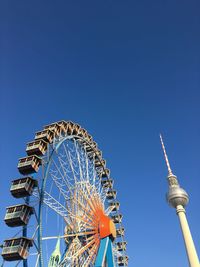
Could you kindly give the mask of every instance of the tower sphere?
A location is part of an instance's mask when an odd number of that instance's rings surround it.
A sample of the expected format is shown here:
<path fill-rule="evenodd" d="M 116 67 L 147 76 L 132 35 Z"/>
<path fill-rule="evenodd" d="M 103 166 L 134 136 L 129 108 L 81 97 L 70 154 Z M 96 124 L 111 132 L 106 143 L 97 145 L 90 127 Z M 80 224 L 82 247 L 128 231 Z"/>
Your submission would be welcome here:
<path fill-rule="evenodd" d="M 175 208 L 179 205 L 186 206 L 189 201 L 189 198 L 187 192 L 179 186 L 175 186 L 173 187 L 169 187 L 169 190 L 167 194 L 167 200 L 170 205 Z"/>

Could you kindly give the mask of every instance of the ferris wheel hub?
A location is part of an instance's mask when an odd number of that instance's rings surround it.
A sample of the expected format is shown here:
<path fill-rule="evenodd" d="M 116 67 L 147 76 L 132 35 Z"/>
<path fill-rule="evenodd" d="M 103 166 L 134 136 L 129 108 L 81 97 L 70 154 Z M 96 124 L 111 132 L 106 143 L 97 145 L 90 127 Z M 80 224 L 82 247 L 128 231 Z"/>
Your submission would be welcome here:
<path fill-rule="evenodd" d="M 99 225 L 99 230 L 100 238 L 102 239 L 106 237 L 110 236 L 113 241 L 116 237 L 116 228 L 114 223 L 109 217 L 104 214 L 102 214 L 100 218 Z"/>

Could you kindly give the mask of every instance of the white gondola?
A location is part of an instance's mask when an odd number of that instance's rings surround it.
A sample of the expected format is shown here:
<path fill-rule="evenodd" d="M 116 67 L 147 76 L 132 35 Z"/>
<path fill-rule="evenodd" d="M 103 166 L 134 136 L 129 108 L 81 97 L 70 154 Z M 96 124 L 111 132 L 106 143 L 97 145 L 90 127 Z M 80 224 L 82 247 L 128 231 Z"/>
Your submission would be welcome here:
<path fill-rule="evenodd" d="M 93 142 L 92 140 L 91 145 L 93 149 L 94 151 L 95 149 L 95 154 L 97 150 L 98 152 L 98 145 L 94 140 Z"/>
<path fill-rule="evenodd" d="M 41 159 L 36 155 L 32 155 L 27 157 L 21 158 L 19 159 L 18 166 L 17 166 L 20 173 L 23 174 L 30 174 L 36 172 L 38 172 L 39 168 L 39 167 L 41 164 Z"/>
<path fill-rule="evenodd" d="M 113 187 L 114 182 L 113 179 L 103 179 L 105 180 L 101 180 L 101 184 L 103 187 L 104 188 L 108 188 L 112 189 Z"/>
<path fill-rule="evenodd" d="M 10 191 L 13 197 L 17 198 L 28 197 L 26 196 L 31 196 L 33 192 L 33 190 L 37 185 L 37 180 L 36 180 L 29 176 L 25 177 L 23 177 L 12 181 L 12 182 L 11 186 Z"/>
<path fill-rule="evenodd" d="M 101 161 L 97 158 L 95 158 L 94 163 L 95 167 L 98 168 L 103 166 Z"/>
<path fill-rule="evenodd" d="M 74 123 L 70 121 L 68 121 L 67 124 L 67 133 L 68 135 L 72 135 L 73 133 L 73 131 Z"/>
<path fill-rule="evenodd" d="M 40 156 L 45 154 L 47 150 L 47 145 L 48 143 L 41 139 L 40 140 L 36 140 L 28 143 L 26 149 L 27 154 L 30 155 L 36 155 Z"/>
<path fill-rule="evenodd" d="M 33 213 L 33 208 L 25 204 L 21 204 L 19 205 L 11 206 L 6 208 L 6 214 L 4 220 L 7 225 L 11 227 L 15 227 L 20 226 L 27 225 L 30 217 Z"/>
<path fill-rule="evenodd" d="M 109 201 L 110 200 L 116 199 L 117 192 L 115 191 L 117 190 L 110 190 L 106 193 L 106 197 Z"/>
<path fill-rule="evenodd" d="M 121 228 L 116 229 L 116 233 L 117 237 L 119 237 L 124 236 L 125 232 L 125 230 L 122 226 Z"/>
<path fill-rule="evenodd" d="M 86 139 L 90 142 L 92 142 L 93 139 L 91 135 L 89 134 L 87 134 Z"/>
<path fill-rule="evenodd" d="M 127 242 L 125 241 L 120 241 L 122 242 L 117 242 L 116 245 L 117 250 L 120 251 L 125 251 L 126 250 Z"/>
<path fill-rule="evenodd" d="M 54 132 L 53 133 L 56 135 L 54 136 L 59 136 L 61 131 L 61 127 L 59 126 L 57 122 L 44 126 L 45 131 L 46 130 L 50 130 Z"/>
<path fill-rule="evenodd" d="M 44 130 L 36 132 L 35 136 L 35 140 L 39 140 L 41 139 L 45 141 L 45 142 L 52 143 L 53 141 L 54 135 L 53 131 L 49 130 Z"/>
<path fill-rule="evenodd" d="M 110 202 L 109 205 L 112 209 L 113 212 L 115 212 L 119 210 L 120 204 L 121 203 L 114 201 L 116 202 Z"/>
<path fill-rule="evenodd" d="M 110 175 L 110 170 L 106 168 L 102 173 L 102 178 L 109 177 Z"/>
<path fill-rule="evenodd" d="M 62 121 L 58 121 L 57 123 L 60 127 L 61 132 L 66 133 L 67 132 L 68 124 L 65 120 L 60 120 Z"/>
<path fill-rule="evenodd" d="M 121 266 L 128 266 L 128 256 L 119 256 L 117 260 L 118 265 Z"/>
<path fill-rule="evenodd" d="M 113 221 L 113 222 L 117 224 L 117 223 L 121 223 L 122 221 L 122 217 L 124 217 L 120 214 L 115 215 L 111 216 L 111 217 Z"/>
<path fill-rule="evenodd" d="M 78 136 L 81 128 L 79 124 L 74 124 L 73 131 L 73 135 L 77 135 Z"/>
<path fill-rule="evenodd" d="M 93 148 L 92 148 L 91 144 L 88 144 L 88 142 L 85 146 L 86 152 L 88 153 L 93 152 Z"/>
<path fill-rule="evenodd" d="M 106 165 L 106 161 L 103 159 L 96 157 L 96 154 L 95 157 L 94 161 L 95 167 L 100 168 L 102 168 L 102 172 L 103 170 L 104 169 Z"/>
<path fill-rule="evenodd" d="M 21 238 L 16 238 L 4 240 L 2 254 L 3 259 L 6 261 L 12 261 L 23 260 L 27 258 L 29 253 L 29 249 L 32 245 L 32 240 L 24 237 L 19 237 Z"/>
<path fill-rule="evenodd" d="M 88 134 L 86 130 L 83 128 L 81 128 L 79 132 L 79 135 L 85 138 Z"/>

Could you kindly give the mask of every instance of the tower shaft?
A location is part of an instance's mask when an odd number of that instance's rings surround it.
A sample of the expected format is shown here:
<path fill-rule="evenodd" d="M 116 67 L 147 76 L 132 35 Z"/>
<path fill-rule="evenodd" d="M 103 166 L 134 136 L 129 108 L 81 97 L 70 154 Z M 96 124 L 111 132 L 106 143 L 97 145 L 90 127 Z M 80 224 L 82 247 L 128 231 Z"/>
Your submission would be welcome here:
<path fill-rule="evenodd" d="M 193 240 L 190 230 L 187 220 L 184 207 L 182 205 L 178 205 L 176 208 L 177 215 L 178 215 L 182 232 L 185 244 L 185 246 L 190 267 L 200 267 L 200 265 L 198 257 Z"/>

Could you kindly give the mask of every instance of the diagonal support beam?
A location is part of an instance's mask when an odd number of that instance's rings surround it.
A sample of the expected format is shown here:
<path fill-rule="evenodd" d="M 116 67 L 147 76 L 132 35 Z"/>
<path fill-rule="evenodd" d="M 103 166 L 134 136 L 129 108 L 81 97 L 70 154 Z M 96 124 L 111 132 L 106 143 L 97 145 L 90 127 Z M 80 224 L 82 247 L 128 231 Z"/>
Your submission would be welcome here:
<path fill-rule="evenodd" d="M 95 263 L 95 267 L 103 267 L 101 266 L 115 267 L 114 262 L 112 247 L 112 243 L 110 238 L 109 237 L 105 237 L 107 238 L 101 239 L 101 240 L 97 256 Z"/>

